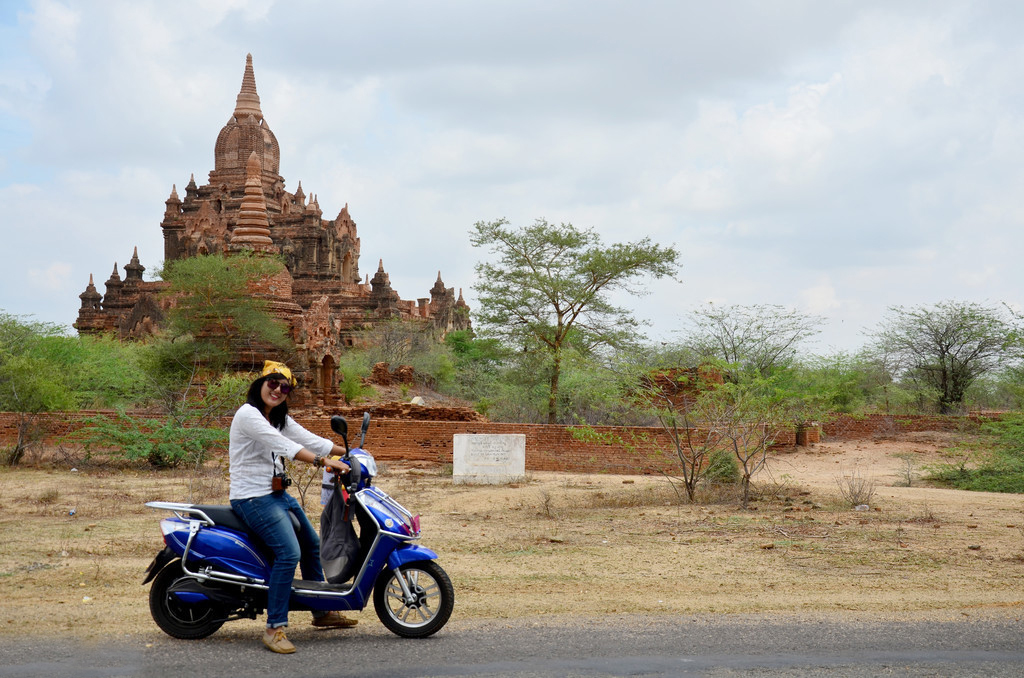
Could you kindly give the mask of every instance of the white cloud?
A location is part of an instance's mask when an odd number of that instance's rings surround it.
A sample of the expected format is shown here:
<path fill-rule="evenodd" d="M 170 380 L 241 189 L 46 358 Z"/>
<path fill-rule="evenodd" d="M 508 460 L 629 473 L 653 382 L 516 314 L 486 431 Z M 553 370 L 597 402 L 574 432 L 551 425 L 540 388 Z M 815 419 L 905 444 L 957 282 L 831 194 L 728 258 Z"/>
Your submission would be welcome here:
<path fill-rule="evenodd" d="M 32 285 L 47 292 L 54 292 L 63 291 L 70 286 L 73 267 L 69 263 L 63 262 L 54 262 L 44 269 L 39 269 L 33 268 L 29 269 L 29 280 Z"/>
<path fill-rule="evenodd" d="M 330 217 L 348 203 L 362 236 L 362 271 L 372 273 L 381 257 L 404 299 L 422 295 L 441 268 L 446 283 L 471 293 L 474 253 L 465 235 L 475 221 L 507 217 L 522 225 L 538 217 L 596 228 L 608 242 L 650 237 L 681 248 L 683 285 L 651 284 L 652 293 L 634 306 L 665 334 L 699 302 L 795 304 L 830 316 L 827 344 L 848 347 L 893 303 L 914 304 L 973 294 L 983 299 L 1013 299 L 1024 284 L 1015 256 L 1023 247 L 1020 148 L 1024 140 L 1022 10 L 1011 4 L 943 0 L 927 3 L 644 2 L 629 6 L 586 2 L 394 3 L 183 0 L 172 8 L 155 0 L 39 0 L 21 5 L 21 24 L 1 28 L 0 84 L 0 228 L 17 258 L 0 277 L 0 308 L 68 324 L 91 271 L 102 281 L 115 260 L 123 265 L 135 244 L 149 269 L 163 257 L 159 221 L 172 183 L 181 188 L 192 172 L 201 184 L 212 167 L 214 138 L 233 108 L 247 51 L 253 53 L 263 110 L 282 147 L 282 172 L 292 190 L 300 180 Z"/>
<path fill-rule="evenodd" d="M 37 0 L 30 15 L 32 36 L 37 48 L 37 53 L 50 62 L 72 62 L 78 57 L 78 31 L 81 21 L 81 12 L 73 9 L 66 3 L 62 3 L 55 0 Z"/>
<path fill-rule="evenodd" d="M 842 305 L 837 297 L 835 287 L 827 277 L 821 277 L 814 286 L 803 289 L 800 294 L 802 305 L 806 312 L 813 315 L 823 315 L 840 308 Z"/>

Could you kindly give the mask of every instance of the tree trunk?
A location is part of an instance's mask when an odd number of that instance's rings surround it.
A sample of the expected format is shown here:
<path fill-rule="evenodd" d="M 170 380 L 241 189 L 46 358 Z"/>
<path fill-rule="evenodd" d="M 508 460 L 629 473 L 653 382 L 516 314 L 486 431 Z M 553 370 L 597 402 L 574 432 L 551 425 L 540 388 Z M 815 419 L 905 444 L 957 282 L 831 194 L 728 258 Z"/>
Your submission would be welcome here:
<path fill-rule="evenodd" d="M 25 413 L 19 413 L 17 429 L 17 436 L 15 446 L 10 452 L 7 459 L 8 465 L 13 467 L 19 464 L 29 444 L 31 420 Z"/>
<path fill-rule="evenodd" d="M 560 351 L 556 349 L 553 355 L 553 360 L 548 403 L 548 411 L 547 424 L 556 424 L 557 402 L 560 374 Z"/>

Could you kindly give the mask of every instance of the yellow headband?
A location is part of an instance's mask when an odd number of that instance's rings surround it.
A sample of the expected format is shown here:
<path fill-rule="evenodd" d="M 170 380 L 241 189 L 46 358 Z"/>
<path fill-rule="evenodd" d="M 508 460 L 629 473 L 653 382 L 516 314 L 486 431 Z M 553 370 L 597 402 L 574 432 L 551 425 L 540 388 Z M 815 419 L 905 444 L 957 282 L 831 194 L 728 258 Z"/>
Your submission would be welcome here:
<path fill-rule="evenodd" d="M 265 377 L 274 374 L 278 374 L 286 378 L 289 383 L 294 387 L 297 383 L 290 370 L 285 364 L 276 361 L 266 360 L 262 372 L 261 376 Z"/>

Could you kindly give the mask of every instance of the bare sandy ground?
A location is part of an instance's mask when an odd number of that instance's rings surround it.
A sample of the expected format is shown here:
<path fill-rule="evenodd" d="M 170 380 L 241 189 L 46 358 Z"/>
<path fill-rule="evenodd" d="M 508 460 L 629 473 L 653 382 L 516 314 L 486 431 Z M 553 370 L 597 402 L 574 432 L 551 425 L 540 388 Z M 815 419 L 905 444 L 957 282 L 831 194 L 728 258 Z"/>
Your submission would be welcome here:
<path fill-rule="evenodd" d="M 422 517 L 423 543 L 434 550 L 455 584 L 456 606 L 452 624 L 491 619 L 523 620 L 542 616 L 590 618 L 612 615 L 664 615 L 756 613 L 901 618 L 967 619 L 982 616 L 1019 617 L 1024 611 L 1024 497 L 929 488 L 919 478 L 926 465 L 952 459 L 946 450 L 957 441 L 949 435 L 923 433 L 876 441 L 823 443 L 774 455 L 768 471 L 756 479 L 757 500 L 744 512 L 732 491 L 704 491 L 701 504 L 680 503 L 670 483 L 658 477 L 531 473 L 522 483 L 499 487 L 454 485 L 444 469 L 385 464 L 377 484 Z M 157 514 L 142 505 L 148 500 L 226 502 L 226 478 L 214 467 L 199 475 L 94 469 L 18 469 L 0 471 L 0 634 L 103 637 L 112 633 L 149 638 L 161 637 L 149 615 L 143 571 L 161 546 Z M 875 486 L 867 507 L 858 511 L 842 500 L 840 489 L 854 474 Z M 263 621 L 236 622 L 218 633 L 250 635 Z M 357 614 L 364 623 L 376 624 L 372 609 Z M 306 508 L 315 520 L 320 509 L 314 499 Z"/>
<path fill-rule="evenodd" d="M 449 488 L 431 500 L 436 511 L 426 517 L 430 541 L 443 534 L 441 551 L 471 591 L 485 594 L 467 601 L 474 613 L 491 616 L 549 613 L 688 612 L 819 612 L 858 611 L 886 615 L 914 614 L 969 615 L 987 609 L 1019 614 L 1024 608 L 1024 502 L 1020 496 L 928 488 L 919 479 L 927 465 L 952 459 L 945 450 L 957 440 L 946 434 L 921 433 L 887 440 L 825 443 L 776 454 L 766 473 L 756 479 L 760 497 L 751 511 L 740 511 L 734 498 L 720 497 L 717 503 L 679 506 L 664 479 L 536 474 L 521 487 L 502 489 Z M 875 486 L 866 510 L 856 510 L 842 500 L 842 489 L 856 476 Z M 506 576 L 516 580 L 508 595 L 497 599 L 486 593 Z"/>

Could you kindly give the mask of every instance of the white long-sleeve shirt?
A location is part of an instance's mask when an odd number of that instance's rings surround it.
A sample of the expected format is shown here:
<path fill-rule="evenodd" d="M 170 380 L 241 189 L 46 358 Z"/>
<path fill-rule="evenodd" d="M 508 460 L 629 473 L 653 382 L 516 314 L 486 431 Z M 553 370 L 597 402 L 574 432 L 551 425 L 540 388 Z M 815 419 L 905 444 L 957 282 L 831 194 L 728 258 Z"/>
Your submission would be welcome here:
<path fill-rule="evenodd" d="M 333 450 L 333 442 L 308 431 L 288 415 L 283 429 L 279 431 L 254 407 L 247 403 L 239 408 L 233 418 L 229 435 L 230 491 L 229 496 L 231 500 L 263 496 L 272 492 L 272 478 L 275 473 L 285 470 L 280 457 L 293 458 L 298 451 L 304 448 L 316 454 L 327 455 Z"/>

